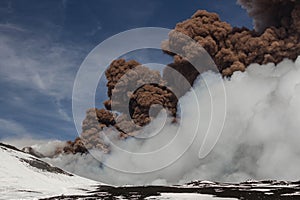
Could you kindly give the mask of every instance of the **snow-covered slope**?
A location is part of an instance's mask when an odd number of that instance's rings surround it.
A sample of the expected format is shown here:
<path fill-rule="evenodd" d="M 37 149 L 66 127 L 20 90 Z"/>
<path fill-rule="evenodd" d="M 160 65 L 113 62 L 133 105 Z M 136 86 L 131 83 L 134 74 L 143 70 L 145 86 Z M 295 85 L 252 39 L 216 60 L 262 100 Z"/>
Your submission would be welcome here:
<path fill-rule="evenodd" d="M 42 161 L 11 146 L 0 143 L 0 159 L 1 157 L 0 166 L 0 199 L 35 199 L 63 195 L 80 195 L 86 194 L 87 191 L 93 190 L 95 185 L 99 186 L 100 183 L 67 173 L 60 169 L 52 166 Z"/>
<path fill-rule="evenodd" d="M 162 186 L 115 186 L 107 185 L 80 177 L 66 172 L 45 162 L 44 162 L 29 154 L 23 152 L 12 146 L 0 143 L 0 199 L 10 200 L 11 199 L 45 199 L 49 200 L 53 199 L 83 199 L 141 199 L 157 200 L 172 199 L 201 199 L 205 200 L 214 199 L 243 199 L 247 200 L 258 199 L 272 200 L 277 199 L 283 200 L 300 199 L 300 181 L 293 182 L 277 181 L 250 181 L 234 184 L 205 181 L 193 181 L 184 185 Z"/>
<path fill-rule="evenodd" d="M 213 197 L 213 195 L 201 194 L 192 192 L 188 193 L 185 193 L 173 191 L 176 187 L 166 193 L 152 192 L 152 189 L 144 186 L 136 187 L 116 187 L 107 185 L 77 176 L 66 172 L 43 161 L 12 146 L 0 143 L 0 156 L 1 160 L 0 165 L 0 199 L 6 200 L 17 199 L 87 199 L 132 199 L 136 198 L 155 199 L 202 199 L 206 200 L 211 199 L 221 199 L 219 198 Z M 158 187 L 158 189 L 164 190 L 163 187 Z"/>

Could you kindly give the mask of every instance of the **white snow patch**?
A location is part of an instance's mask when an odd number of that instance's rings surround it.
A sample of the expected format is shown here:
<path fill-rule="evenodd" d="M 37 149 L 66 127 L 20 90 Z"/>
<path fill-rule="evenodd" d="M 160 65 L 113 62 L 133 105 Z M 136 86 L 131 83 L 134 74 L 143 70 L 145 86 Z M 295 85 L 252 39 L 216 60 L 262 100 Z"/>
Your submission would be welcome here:
<path fill-rule="evenodd" d="M 291 196 L 300 195 L 300 192 L 294 192 L 296 193 L 287 194 L 283 194 L 280 196 Z"/>
<path fill-rule="evenodd" d="M 215 197 L 211 195 L 198 194 L 194 193 L 161 193 L 161 196 L 155 196 L 147 197 L 146 200 L 153 200 L 157 199 L 162 200 L 176 200 L 180 199 L 181 200 L 214 200 L 236 200 L 232 198 L 223 198 Z"/>
<path fill-rule="evenodd" d="M 0 167 L 0 199 L 35 199 L 61 195 L 75 195 L 84 194 L 88 191 L 93 189 L 94 186 L 102 184 L 101 183 L 83 178 L 75 175 L 74 176 L 70 176 L 63 174 L 53 173 L 46 171 L 41 170 L 37 168 L 31 166 L 27 163 L 19 160 L 22 159 L 32 160 L 35 158 L 30 155 L 20 152 L 6 148 L 0 147 L 0 156 L 1 160 Z"/>

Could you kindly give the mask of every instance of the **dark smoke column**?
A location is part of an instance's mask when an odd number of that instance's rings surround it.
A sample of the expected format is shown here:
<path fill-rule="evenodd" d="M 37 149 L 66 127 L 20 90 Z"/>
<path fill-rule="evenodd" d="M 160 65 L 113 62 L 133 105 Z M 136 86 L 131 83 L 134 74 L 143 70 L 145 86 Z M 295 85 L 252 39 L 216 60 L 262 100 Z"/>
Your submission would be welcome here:
<path fill-rule="evenodd" d="M 208 12 L 203 10 L 198 11 L 189 19 L 177 24 L 175 30 L 187 35 L 191 37 L 205 48 L 217 65 L 220 72 L 225 76 L 230 76 L 235 71 L 244 71 L 247 66 L 253 63 L 265 64 L 271 62 L 276 64 L 280 62 L 285 58 L 295 60 L 300 53 L 300 1 L 292 0 L 255 0 L 251 1 L 242 0 L 238 1 L 246 8 L 250 16 L 254 17 L 256 30 L 250 30 L 246 28 L 241 28 L 231 27 L 227 22 L 222 22 L 217 14 Z M 180 57 L 174 55 L 174 63 L 168 65 L 182 73 L 192 83 L 198 72 L 194 74 L 190 71 L 195 71 L 189 63 Z M 169 42 L 163 45 L 169 45 L 176 49 L 176 44 L 171 43 L 174 39 L 170 38 Z M 168 80 L 175 79 L 168 72 L 164 76 Z"/>
<path fill-rule="evenodd" d="M 120 125 L 124 124 L 124 120 L 131 120 L 133 126 L 140 127 L 147 124 L 152 120 L 149 118 L 156 116 L 162 107 L 169 111 L 170 114 L 175 117 L 176 113 L 177 99 L 170 89 L 166 88 L 166 83 L 162 78 L 159 72 L 148 68 L 133 60 L 127 62 L 123 59 L 120 59 L 113 61 L 106 71 L 106 77 L 108 81 L 107 85 L 108 87 L 108 94 L 109 100 L 104 102 L 106 109 L 119 112 L 126 116 L 121 117 L 122 120 L 117 120 L 116 128 L 125 134 L 133 135 L 130 133 L 133 129 L 126 127 L 120 127 Z M 150 107 L 153 112 L 149 113 Z"/>
<path fill-rule="evenodd" d="M 253 18 L 254 22 L 255 29 L 260 32 L 263 32 L 267 28 L 272 26 L 277 27 L 283 27 L 287 29 L 291 29 L 296 28 L 300 32 L 299 26 L 300 21 L 299 14 L 299 0 L 238 0 L 238 2 L 241 6 L 247 10 L 249 16 Z"/>
<path fill-rule="evenodd" d="M 186 59 L 168 52 L 166 52 L 174 57 L 174 62 L 170 64 L 164 70 L 163 77 L 157 72 L 148 68 L 133 60 L 127 62 L 123 59 L 119 59 L 112 62 L 106 72 L 108 92 L 107 92 L 109 99 L 103 103 L 107 109 L 89 109 L 83 124 L 82 136 L 73 142 L 68 142 L 66 148 L 57 152 L 74 153 L 85 153 L 88 149 L 95 148 L 108 152 L 109 148 L 104 141 L 104 135 L 110 132 L 103 129 L 114 129 L 120 131 L 120 138 L 124 138 L 138 134 L 141 127 L 147 124 L 151 121 L 151 117 L 155 117 L 162 107 L 169 111 L 170 116 L 176 117 L 178 99 L 172 91 L 180 91 L 178 97 L 182 96 L 189 88 L 200 73 Z M 227 23 L 222 21 L 217 14 L 208 12 L 203 10 L 198 11 L 189 19 L 177 24 L 175 30 L 189 36 L 200 44 L 206 50 L 216 63 L 219 71 L 225 76 L 231 76 L 234 71 L 244 71 L 248 65 L 254 63 L 265 64 L 271 62 L 276 64 L 287 58 L 295 61 L 300 52 L 300 0 L 239 0 L 238 2 L 247 10 L 249 14 L 254 20 L 255 30 L 250 30 L 246 28 L 240 28 L 232 27 Z M 170 33 L 169 40 L 163 43 L 163 48 L 169 46 L 173 49 L 182 48 L 178 43 L 178 39 L 174 34 Z M 180 79 L 174 70 L 178 71 L 190 85 L 182 86 Z M 190 48 L 186 46 L 182 49 L 176 49 L 180 52 L 184 52 L 197 55 L 195 52 L 189 52 Z M 142 86 L 135 87 L 138 82 Z M 118 112 L 118 115 L 114 114 L 114 110 Z M 148 111 L 152 109 L 152 115 Z M 149 84 L 150 81 L 155 84 Z M 133 89 L 125 90 L 129 88 L 135 88 Z"/>
<path fill-rule="evenodd" d="M 142 127 L 150 122 L 152 117 L 156 117 L 163 107 L 167 110 L 169 115 L 175 118 L 177 110 L 177 98 L 171 90 L 167 87 L 165 82 L 158 71 L 152 70 L 142 65 L 136 61 L 132 60 L 126 62 L 124 59 L 119 59 L 112 62 L 106 71 L 107 85 L 107 94 L 109 98 L 108 100 L 104 102 L 105 109 L 92 108 L 87 111 L 82 126 L 82 132 L 80 137 L 76 138 L 74 142 L 68 141 L 66 145 L 63 149 L 59 149 L 56 153 L 87 153 L 89 149 L 99 149 L 105 152 L 109 152 L 109 145 L 106 145 L 105 136 L 113 131 L 119 131 L 119 138 L 125 138 L 137 135 Z M 119 114 L 113 114 L 117 112 Z"/>

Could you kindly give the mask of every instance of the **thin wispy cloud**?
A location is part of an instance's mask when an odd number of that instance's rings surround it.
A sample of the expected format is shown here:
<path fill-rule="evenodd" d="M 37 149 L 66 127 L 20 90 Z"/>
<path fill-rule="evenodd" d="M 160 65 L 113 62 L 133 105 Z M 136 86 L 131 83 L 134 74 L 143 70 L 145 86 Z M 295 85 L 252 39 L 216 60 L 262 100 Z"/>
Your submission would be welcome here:
<path fill-rule="evenodd" d="M 38 44 L 40 41 L 31 40 L 19 42 L 14 41 L 15 38 L 3 37 L 0 36 L 0 49 L 1 55 L 0 70 L 1 74 L 0 75 L 1 79 L 14 84 L 18 84 L 28 88 L 34 89 L 44 94 L 53 96 L 59 98 L 70 98 L 74 75 L 74 61 L 71 60 L 77 56 L 67 55 L 69 54 L 68 50 L 61 46 L 52 45 L 50 41 L 44 41 L 43 45 Z"/>
<path fill-rule="evenodd" d="M 0 32 L 13 31 L 21 32 L 25 32 L 28 31 L 16 25 L 10 23 L 6 23 L 4 24 L 0 24 Z"/>
<path fill-rule="evenodd" d="M 67 45 L 58 43 L 48 38 L 31 37 L 29 33 L 15 25 L 13 26 L 0 25 L 0 83 L 1 87 L 0 91 L 2 94 L 0 100 L 2 106 L 0 109 L 0 117 L 5 118 L 10 118 L 18 120 L 18 116 L 24 116 L 27 112 L 28 118 L 19 120 L 19 125 L 11 127 L 20 127 L 13 129 L 16 135 L 19 130 L 20 134 L 30 134 L 24 129 L 20 128 L 24 122 L 27 125 L 45 119 L 59 127 L 60 121 L 66 126 L 67 122 L 69 127 L 73 126 L 70 108 L 65 105 L 71 102 L 73 83 L 78 66 L 80 56 L 78 51 Z M 10 136 L 7 131 L 0 129 L 0 135 Z M 11 112 L 16 109 L 20 113 L 16 116 Z M 32 130 L 39 129 L 39 122 L 34 128 L 31 124 Z M 10 127 L 9 123 L 7 121 L 5 127 Z M 55 130 L 50 130 L 54 132 L 62 132 Z M 32 131 L 36 134 L 40 131 Z M 65 127 L 60 128 L 65 129 Z"/>
<path fill-rule="evenodd" d="M 0 131 L 1 133 L 5 133 L 9 135 L 10 135 L 10 137 L 22 136 L 23 137 L 30 134 L 22 125 L 17 122 L 13 120 L 11 120 L 0 118 Z"/>

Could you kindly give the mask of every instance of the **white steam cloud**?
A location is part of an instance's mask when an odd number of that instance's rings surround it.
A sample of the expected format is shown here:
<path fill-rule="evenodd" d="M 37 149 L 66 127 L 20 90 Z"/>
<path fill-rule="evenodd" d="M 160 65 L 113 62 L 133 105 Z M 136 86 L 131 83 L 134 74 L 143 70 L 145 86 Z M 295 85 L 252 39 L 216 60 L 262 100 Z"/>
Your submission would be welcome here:
<path fill-rule="evenodd" d="M 242 181 L 249 179 L 275 179 L 298 180 L 300 176 L 300 77 L 300 57 L 295 62 L 285 60 L 276 66 L 272 64 L 263 65 L 253 64 L 249 66 L 245 72 L 235 72 L 229 80 L 224 80 L 227 98 L 226 115 L 225 123 L 219 139 L 212 151 L 203 159 L 199 159 L 199 150 L 210 120 L 221 121 L 218 117 L 211 117 L 211 94 L 214 101 L 214 110 L 223 103 L 218 95 L 224 86 L 217 80 L 220 76 L 212 72 L 203 74 L 203 78 L 209 82 L 210 89 L 215 92 L 209 93 L 201 80 L 197 80 L 193 88 L 194 92 L 189 92 L 180 99 L 181 121 L 180 126 L 168 122 L 162 127 L 161 122 L 164 117 L 164 112 L 148 126 L 144 130 L 145 136 L 149 132 L 157 131 L 159 133 L 145 140 L 139 139 L 132 139 L 121 141 L 113 140 L 114 133 L 111 129 L 105 130 L 116 146 L 112 146 L 111 154 L 96 157 L 104 163 L 98 161 L 91 155 L 62 155 L 58 157 L 46 160 L 68 171 L 103 182 L 117 185 L 128 184 L 170 184 L 187 182 L 191 180 L 200 179 L 231 182 Z M 117 147 L 136 153 L 145 153 L 154 151 L 171 141 L 172 144 L 158 154 L 146 154 L 140 157 L 119 151 Z M 154 169 L 161 165 L 167 167 L 151 172 L 138 174 L 122 172 L 118 170 L 140 172 Z M 168 163 L 182 153 L 185 153 L 169 166 Z M 112 169 L 106 165 L 117 167 L 119 169 Z M 194 141 L 194 132 L 199 124 Z M 197 103 L 194 96 L 198 97 Z"/>

